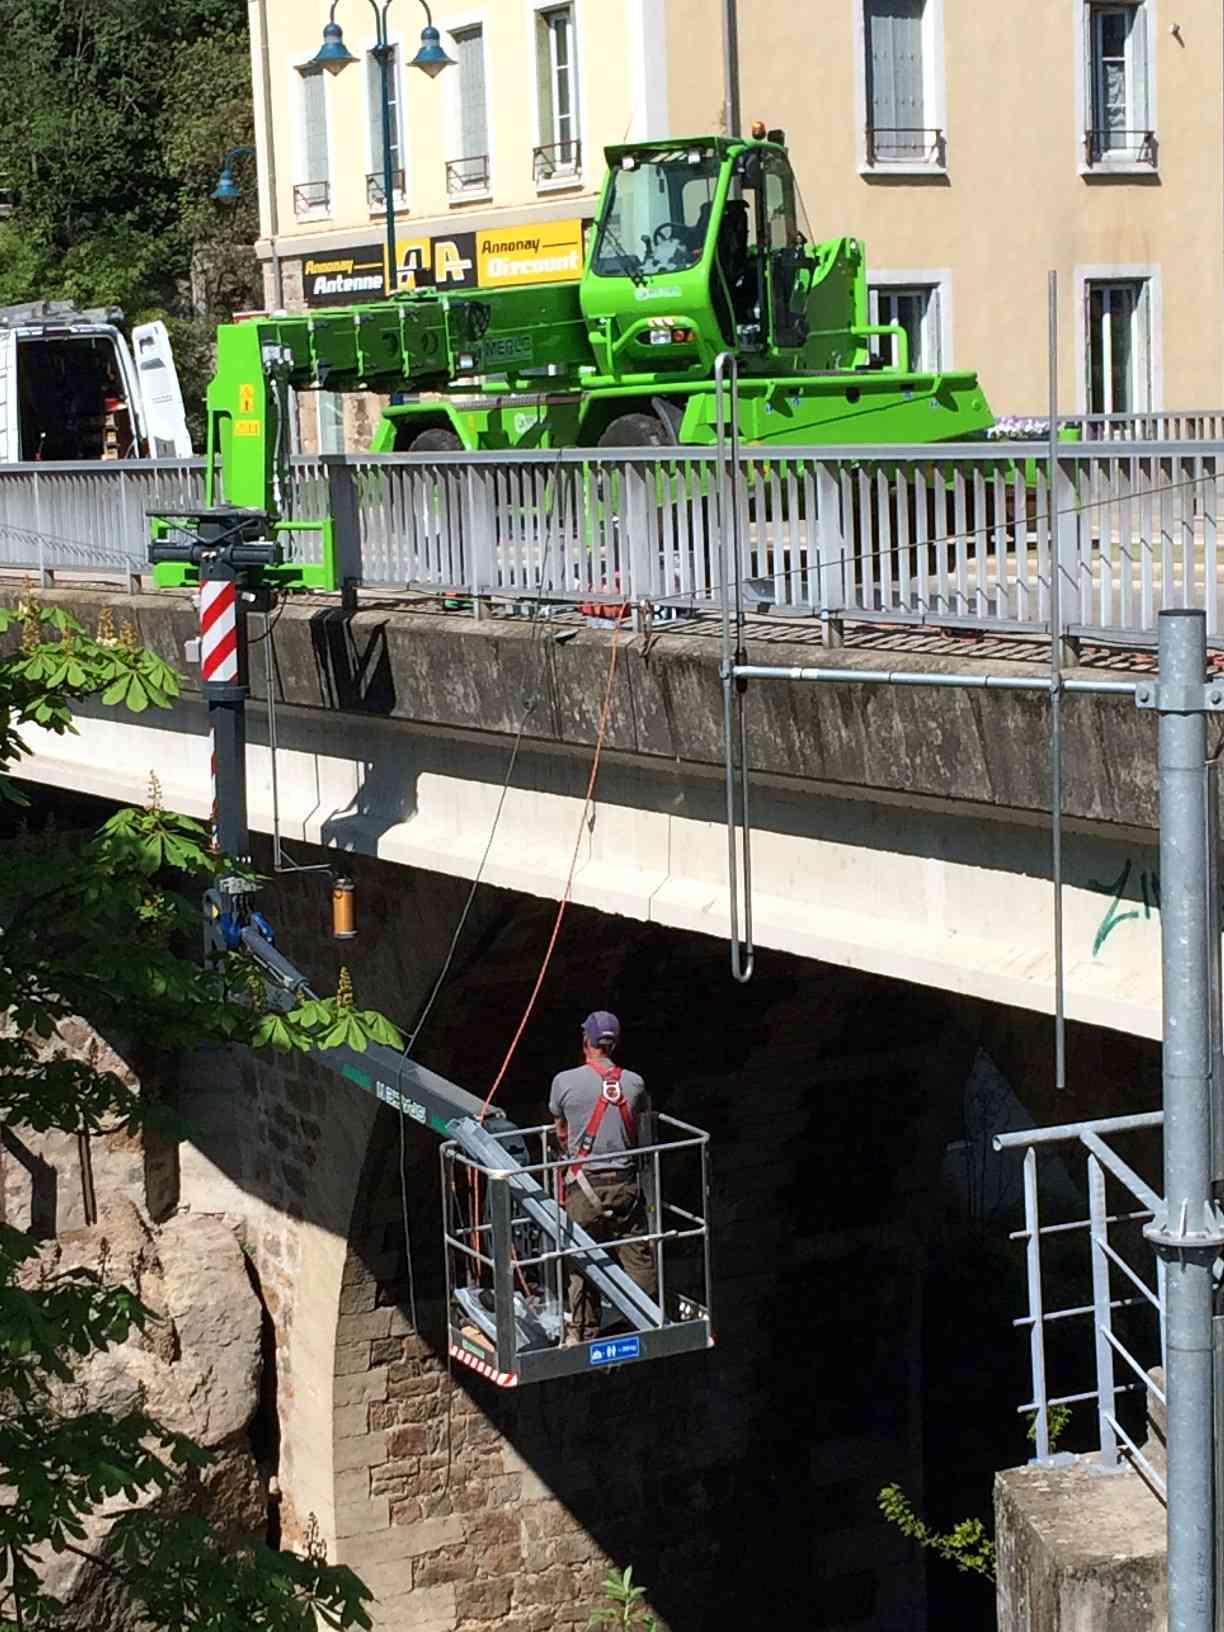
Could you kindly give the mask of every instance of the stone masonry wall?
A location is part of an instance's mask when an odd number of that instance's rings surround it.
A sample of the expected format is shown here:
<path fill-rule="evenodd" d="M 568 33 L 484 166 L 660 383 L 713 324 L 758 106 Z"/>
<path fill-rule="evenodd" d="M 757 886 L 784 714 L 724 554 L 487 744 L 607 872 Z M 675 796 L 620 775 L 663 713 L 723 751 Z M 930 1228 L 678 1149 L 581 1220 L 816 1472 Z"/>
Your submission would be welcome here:
<path fill-rule="evenodd" d="M 644 1070 L 660 1108 L 710 1128 L 715 1139 L 715 1351 L 504 1394 L 446 1369 L 436 1140 L 398 1119 L 355 1087 L 306 1061 L 245 1060 L 198 1070 L 188 1097 L 199 1134 L 183 1165 L 191 1205 L 244 1209 L 264 1297 L 275 1324 L 284 1535 L 299 1538 L 314 1515 L 338 1558 L 360 1571 L 376 1594 L 375 1625 L 429 1632 L 548 1632 L 585 1626 L 608 1563 L 633 1566 L 669 1632 L 769 1623 L 899 1631 L 923 1624 L 922 1565 L 875 1511 L 878 1486 L 894 1479 L 921 1497 L 921 1228 L 948 1131 L 932 1112 L 963 1079 L 972 1046 L 933 1022 L 891 1024 L 883 1037 L 871 1011 L 890 994 L 886 984 L 781 958 L 767 960 L 748 996 L 730 987 L 722 945 L 572 910 L 544 994 L 499 1101 L 521 1122 L 542 1121 L 550 1076 L 573 1059 L 579 1019 L 596 1004 L 614 1007 L 627 1024 L 626 1061 Z M 535 974 L 554 910 L 550 904 L 483 891 L 445 992 L 415 1050 L 421 1060 L 476 1091 L 491 1081 Z M 425 992 L 463 899 L 463 884 L 355 858 L 361 938 L 344 952 L 361 1001 L 410 1019 Z M 284 946 L 329 990 L 341 957 L 327 937 L 325 889 L 305 878 L 276 883 L 273 912 Z M 412 1324 L 405 1210 L 418 1321 Z"/>
<path fill-rule="evenodd" d="M 951 1419 L 926 1428 L 937 1369 L 926 1365 L 933 1322 L 962 1319 L 964 1300 L 933 1287 L 926 1264 L 943 1205 L 938 1178 L 946 1144 L 960 1135 L 960 1090 L 979 1042 L 991 1049 L 1039 1121 L 1061 1108 L 1041 1099 L 1049 1061 L 1038 1023 L 847 972 L 766 954 L 747 992 L 730 985 L 722 945 L 572 908 L 536 1013 L 499 1099 L 521 1123 L 542 1121 L 550 1076 L 573 1059 L 581 1015 L 608 1004 L 626 1021 L 625 1061 L 644 1070 L 659 1108 L 709 1128 L 714 1138 L 715 1351 L 504 1394 L 446 1366 L 436 1140 L 306 1059 L 203 1050 L 181 1061 L 175 1097 L 191 1133 L 177 1151 L 141 1150 L 120 1133 L 95 1141 L 95 1167 L 106 1192 L 140 1189 L 155 1216 L 219 1215 L 237 1227 L 266 1310 L 258 1456 L 280 1485 L 279 1535 L 297 1545 L 313 1530 L 372 1587 L 375 1625 L 415 1632 L 564 1632 L 585 1625 L 607 1565 L 632 1566 L 668 1632 L 781 1624 L 859 1632 L 908 1632 L 925 1624 L 923 1564 L 876 1512 L 879 1486 L 895 1480 L 938 1523 L 940 1498 L 959 1503 L 965 1422 L 999 1419 L 1021 1394 L 981 1363 L 986 1332 L 966 1325 Z M 329 940 L 326 885 L 316 875 L 275 880 L 264 900 L 285 948 L 328 991 L 347 961 L 361 1000 L 411 1022 L 427 993 L 468 889 L 462 882 L 353 857 L 361 938 L 344 950 Z M 537 969 L 554 910 L 550 903 L 482 890 L 444 993 L 416 1047 L 422 1061 L 478 1092 L 491 1082 Z M 1150 1090 L 1117 1037 L 1112 1052 L 1074 1027 L 1067 1114 L 1137 1108 Z M 37 1228 L 38 1174 L 9 1144 L 6 1188 L 10 1220 Z M 72 1221 L 80 1185 L 70 1144 L 41 1152 L 64 1220 Z M 1006 1330 L 1013 1307 L 989 1313 Z"/>

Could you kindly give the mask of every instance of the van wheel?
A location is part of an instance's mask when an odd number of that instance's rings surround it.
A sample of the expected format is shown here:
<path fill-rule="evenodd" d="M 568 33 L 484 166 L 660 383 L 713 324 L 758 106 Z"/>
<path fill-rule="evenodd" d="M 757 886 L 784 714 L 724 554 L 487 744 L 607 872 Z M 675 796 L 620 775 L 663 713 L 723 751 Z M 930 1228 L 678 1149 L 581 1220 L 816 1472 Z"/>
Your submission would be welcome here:
<path fill-rule="evenodd" d="M 454 430 L 447 427 L 430 427 L 420 432 L 409 444 L 409 451 L 420 454 L 464 451 L 462 440 Z"/>
<path fill-rule="evenodd" d="M 598 439 L 597 446 L 603 448 L 628 447 L 674 447 L 673 439 L 659 419 L 655 415 L 639 413 L 628 413 L 618 417 L 611 422 Z"/>

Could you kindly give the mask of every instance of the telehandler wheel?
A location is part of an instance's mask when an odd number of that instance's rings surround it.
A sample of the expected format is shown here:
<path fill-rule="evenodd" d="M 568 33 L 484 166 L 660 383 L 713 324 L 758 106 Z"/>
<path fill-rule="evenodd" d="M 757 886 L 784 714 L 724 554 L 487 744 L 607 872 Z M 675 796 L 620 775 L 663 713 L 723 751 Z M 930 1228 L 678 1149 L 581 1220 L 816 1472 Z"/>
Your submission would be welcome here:
<path fill-rule="evenodd" d="M 409 444 L 408 451 L 420 454 L 463 451 L 463 443 L 457 433 L 448 427 L 435 427 L 422 430 Z"/>
<path fill-rule="evenodd" d="M 597 446 L 603 448 L 630 447 L 661 447 L 674 446 L 674 441 L 662 423 L 654 414 L 628 413 L 615 418 L 598 438 Z"/>

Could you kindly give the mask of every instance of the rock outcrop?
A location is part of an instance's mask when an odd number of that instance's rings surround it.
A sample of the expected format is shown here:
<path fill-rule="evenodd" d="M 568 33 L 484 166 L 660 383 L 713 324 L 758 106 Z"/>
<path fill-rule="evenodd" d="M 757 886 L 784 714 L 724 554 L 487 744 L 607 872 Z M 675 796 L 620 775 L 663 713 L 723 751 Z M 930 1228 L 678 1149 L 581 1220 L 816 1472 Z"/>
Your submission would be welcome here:
<path fill-rule="evenodd" d="M 238 1238 L 224 1218 L 186 1213 L 152 1228 L 131 1201 L 118 1198 L 103 1207 L 97 1224 L 61 1235 L 46 1246 L 35 1264 L 52 1262 L 61 1269 L 90 1269 L 108 1282 L 131 1287 L 157 1318 L 125 1343 L 85 1358 L 63 1399 L 66 1410 L 100 1410 L 116 1414 L 139 1408 L 169 1429 L 186 1434 L 215 1453 L 211 1467 L 171 1499 L 205 1512 L 220 1538 L 234 1542 L 265 1533 L 267 1505 L 266 1479 L 251 1451 L 249 1429 L 259 1405 L 262 1312 Z M 132 1632 L 132 1609 L 117 1598 L 114 1585 L 97 1567 L 71 1554 L 47 1554 L 45 1578 L 48 1590 L 65 1602 L 91 1632 Z M 101 1512 L 91 1521 L 87 1551 L 104 1552 L 111 1521 Z"/>

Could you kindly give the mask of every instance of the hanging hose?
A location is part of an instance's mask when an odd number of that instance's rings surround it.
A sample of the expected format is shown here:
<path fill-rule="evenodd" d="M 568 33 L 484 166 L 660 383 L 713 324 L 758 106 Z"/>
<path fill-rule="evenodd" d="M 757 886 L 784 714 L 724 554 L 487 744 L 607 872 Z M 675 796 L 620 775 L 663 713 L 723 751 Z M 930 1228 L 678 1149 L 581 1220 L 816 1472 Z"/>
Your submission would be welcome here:
<path fill-rule="evenodd" d="M 538 975 L 517 1029 L 482 1107 L 479 1120 L 483 1123 L 494 1098 L 504 1079 L 533 1012 L 536 1001 L 546 976 L 570 899 L 584 832 L 593 800 L 609 718 L 619 655 L 619 637 L 628 608 L 628 603 L 622 603 L 615 611 L 615 622 L 608 675 L 582 814 L 563 893 L 559 903 L 552 930 Z"/>

